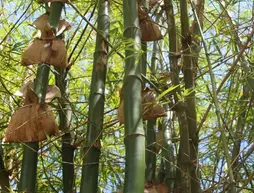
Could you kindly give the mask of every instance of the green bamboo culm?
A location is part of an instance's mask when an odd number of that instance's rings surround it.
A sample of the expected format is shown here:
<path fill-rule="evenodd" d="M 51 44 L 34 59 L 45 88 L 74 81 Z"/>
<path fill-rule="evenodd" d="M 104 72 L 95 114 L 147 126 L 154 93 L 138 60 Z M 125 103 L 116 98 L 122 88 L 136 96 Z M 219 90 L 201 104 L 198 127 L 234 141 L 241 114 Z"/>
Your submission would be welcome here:
<path fill-rule="evenodd" d="M 56 76 L 55 74 L 56 84 L 61 92 L 62 97 L 59 101 L 59 107 L 60 107 L 58 111 L 60 121 L 60 125 L 59 126 L 62 132 L 64 133 L 62 137 L 62 169 L 63 173 L 62 177 L 63 187 L 63 192 L 65 193 L 69 193 L 74 191 L 74 163 L 73 165 L 74 159 L 74 149 L 72 144 L 72 138 L 71 134 L 69 130 L 70 122 L 72 114 L 71 108 L 69 104 L 70 103 L 66 103 L 66 100 L 68 100 L 68 96 L 67 79 L 66 79 L 68 70 L 64 69 L 55 68 L 57 72 Z M 60 19 L 62 8 L 64 4 L 60 2 L 54 2 L 56 3 L 52 4 L 51 8 L 55 12 L 49 15 L 49 20 L 51 20 L 50 25 L 55 33 L 55 29 L 58 25 L 58 23 Z M 60 38 L 62 37 L 57 37 Z"/>
<path fill-rule="evenodd" d="M 74 159 L 74 150 L 75 150 L 72 144 L 72 137 L 71 133 L 69 129 L 70 127 L 70 123 L 72 115 L 72 111 L 70 105 L 67 101 L 69 97 L 67 74 L 68 70 L 64 69 L 55 68 L 57 72 L 55 76 L 56 81 L 56 85 L 57 85 L 61 92 L 61 98 L 59 101 L 59 110 L 58 110 L 60 125 L 59 123 L 59 127 L 64 134 L 62 136 L 62 165 L 63 173 L 62 177 L 63 185 L 63 192 L 65 193 L 69 193 L 74 191 L 74 163 L 73 165 Z"/>
<path fill-rule="evenodd" d="M 156 150 L 155 146 L 156 140 L 156 135 L 155 131 L 156 127 L 156 119 L 152 119 L 147 121 L 147 135 L 146 133 L 147 139 L 146 156 L 146 182 L 151 182 L 155 181 L 156 163 Z"/>
<path fill-rule="evenodd" d="M 37 171 L 38 153 L 39 146 L 37 142 L 32 142 L 30 143 L 25 143 L 23 147 L 24 148 L 22 164 L 21 174 L 19 186 L 19 191 L 22 192 L 31 193 L 35 193 L 36 191 L 36 175 Z M 35 92 L 38 97 L 39 104 L 41 104 L 45 103 L 46 90 L 47 90 L 50 67 L 46 64 L 42 63 L 38 65 L 37 72 L 34 89 Z M 57 2 L 53 2 L 51 5 L 51 11 L 49 17 L 49 22 L 53 30 L 55 31 L 56 27 L 55 23 L 58 23 L 60 18 L 61 12 L 63 5 L 63 3 Z"/>
<path fill-rule="evenodd" d="M 98 9 L 98 27 L 97 25 L 98 32 L 96 38 L 96 45 L 95 49 L 94 58 L 92 78 L 89 101 L 88 123 L 88 127 L 86 139 L 86 145 L 84 148 L 84 154 L 82 172 L 81 184 L 80 193 L 93 193 L 97 192 L 98 186 L 99 164 L 99 159 L 101 151 L 100 148 L 100 140 L 102 135 L 103 125 L 104 110 L 105 92 L 105 84 L 107 68 L 108 41 L 109 39 L 109 26 L 110 22 L 109 13 L 109 0 L 99 0 Z"/>
<path fill-rule="evenodd" d="M 177 161 L 176 174 L 173 173 L 173 169 L 171 174 L 175 176 L 175 182 L 167 180 L 168 184 L 168 187 L 172 187 L 174 185 L 176 191 L 184 192 L 189 193 L 191 192 L 190 173 L 190 168 L 189 170 L 190 163 L 189 159 L 190 157 L 189 136 L 188 123 L 185 109 L 185 105 L 183 101 L 179 100 L 179 96 L 183 96 L 182 95 L 181 91 L 179 86 L 176 90 L 176 93 L 174 93 L 174 104 L 176 104 L 176 109 L 177 109 L 176 113 L 178 120 L 179 124 L 180 136 L 179 153 L 178 154 Z M 169 45 L 169 53 L 178 53 L 178 44 L 176 24 L 174 11 L 173 0 L 164 0 L 168 26 L 168 36 L 170 44 Z M 170 67 L 171 71 L 170 70 L 172 83 L 175 86 L 180 85 L 179 75 L 178 60 L 176 54 L 169 54 Z M 183 19 L 183 15 L 181 15 L 182 20 Z M 183 3 L 181 0 L 181 4 Z M 182 9 L 181 12 L 182 14 Z"/>
<path fill-rule="evenodd" d="M 36 176 L 37 170 L 38 152 L 39 146 L 37 142 L 31 142 L 29 143 L 25 143 L 23 147 L 24 150 L 22 164 L 20 182 L 19 187 L 19 191 L 23 191 L 27 193 L 32 193 L 36 192 Z M 45 102 L 46 89 L 47 89 L 49 73 L 49 68 L 50 68 L 47 64 L 41 63 L 43 64 L 39 64 L 37 70 L 37 74 L 35 82 L 34 90 L 38 98 L 39 103 L 42 104 Z"/>
<path fill-rule="evenodd" d="M 150 120 L 147 121 L 146 144 L 146 182 L 151 182 L 155 181 L 156 165 L 156 150 L 155 146 L 156 140 L 156 132 L 155 134 L 156 128 L 156 122 L 157 118 Z M 157 41 L 155 41 L 153 45 L 153 50 L 151 62 L 151 79 L 152 81 L 156 73 L 160 55 L 159 54 L 159 42 Z"/>
<path fill-rule="evenodd" d="M 125 52 L 125 73 L 123 89 L 124 97 L 124 109 L 125 131 L 126 162 L 125 167 L 124 193 L 144 193 L 145 167 L 145 138 L 143 125 L 142 121 L 141 102 L 141 91 L 142 87 L 141 70 L 141 64 L 142 60 L 140 60 L 141 48 L 141 40 L 140 38 L 141 34 L 139 26 L 138 11 L 138 5 L 136 0 L 123 0 L 124 26 L 124 35 L 126 39 Z"/>
<path fill-rule="evenodd" d="M 4 154 L 1 142 L 0 144 L 0 187 L 2 191 L 2 192 L 7 193 L 9 193 L 11 190 L 9 176 L 8 170 L 5 167 L 4 158 Z"/>
<path fill-rule="evenodd" d="M 143 53 L 142 54 L 142 65 L 141 69 L 142 69 L 141 71 L 143 76 L 146 76 L 147 72 L 147 64 L 146 66 L 147 62 L 147 43 L 143 41 L 142 41 L 141 45 Z M 143 78 L 143 87 L 145 87 L 145 82 Z"/>
<path fill-rule="evenodd" d="M 161 127 L 162 132 L 164 133 L 163 138 L 164 136 L 163 147 L 161 148 L 162 152 L 162 155 L 164 164 L 165 178 L 162 182 L 165 182 L 170 190 L 174 188 L 175 176 L 175 162 L 174 147 L 172 142 L 173 134 L 173 129 L 170 123 L 170 122 L 172 118 L 172 114 L 167 113 L 167 116 L 162 119 L 161 122 L 161 124 L 157 127 Z M 165 110 L 165 111 L 169 111 L 169 105 L 165 104 L 163 106 Z"/>
<path fill-rule="evenodd" d="M 58 25 L 61 15 L 62 9 L 64 5 L 62 2 L 54 2 L 52 3 L 51 4 L 51 10 L 49 16 L 49 23 L 51 27 L 51 28 L 55 33 L 56 31 L 56 29 Z"/>

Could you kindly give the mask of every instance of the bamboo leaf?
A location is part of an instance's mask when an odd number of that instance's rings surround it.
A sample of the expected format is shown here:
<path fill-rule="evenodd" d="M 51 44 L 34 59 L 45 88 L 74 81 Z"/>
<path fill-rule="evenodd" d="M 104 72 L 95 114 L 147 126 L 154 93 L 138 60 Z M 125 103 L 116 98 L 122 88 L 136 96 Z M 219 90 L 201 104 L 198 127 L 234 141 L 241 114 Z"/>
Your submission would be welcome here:
<path fill-rule="evenodd" d="M 177 86 L 172 86 L 170 87 L 166 90 L 161 93 L 157 98 L 157 100 L 160 100 L 161 99 L 169 93 L 176 90 L 180 85 L 175 85 Z"/>

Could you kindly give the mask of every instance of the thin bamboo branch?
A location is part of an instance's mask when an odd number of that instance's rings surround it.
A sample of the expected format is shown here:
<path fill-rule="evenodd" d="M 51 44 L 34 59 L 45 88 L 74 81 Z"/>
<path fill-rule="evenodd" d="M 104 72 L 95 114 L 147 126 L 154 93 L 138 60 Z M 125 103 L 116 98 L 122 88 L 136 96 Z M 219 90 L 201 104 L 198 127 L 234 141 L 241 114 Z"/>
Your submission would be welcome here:
<path fill-rule="evenodd" d="M 242 45 L 241 51 L 239 53 L 237 57 L 232 64 L 227 73 L 224 77 L 217 89 L 216 92 L 217 95 L 221 90 L 227 80 L 235 70 L 237 65 L 240 60 L 246 49 L 248 49 L 248 45 L 252 40 L 252 39 L 254 32 L 254 27 L 252 30 L 247 37 L 247 38 L 246 42 Z M 207 109 L 198 127 L 198 130 L 200 130 L 203 125 L 203 124 L 205 121 L 212 106 L 212 104 L 210 104 Z"/>
<path fill-rule="evenodd" d="M 210 77 L 212 85 L 213 101 L 215 106 L 218 124 L 218 128 L 220 129 L 222 140 L 224 152 L 226 160 L 229 177 L 230 184 L 231 190 L 229 190 L 233 193 L 235 193 L 235 182 L 233 172 L 231 165 L 231 160 L 228 147 L 227 141 L 228 141 L 226 137 L 225 129 L 221 122 L 221 114 L 220 107 L 217 96 L 216 88 L 216 84 L 214 75 L 212 69 L 212 67 L 206 44 L 201 26 L 197 15 L 194 9 L 194 15 L 198 24 L 202 41 L 205 52 L 206 57 L 208 64 Z"/>

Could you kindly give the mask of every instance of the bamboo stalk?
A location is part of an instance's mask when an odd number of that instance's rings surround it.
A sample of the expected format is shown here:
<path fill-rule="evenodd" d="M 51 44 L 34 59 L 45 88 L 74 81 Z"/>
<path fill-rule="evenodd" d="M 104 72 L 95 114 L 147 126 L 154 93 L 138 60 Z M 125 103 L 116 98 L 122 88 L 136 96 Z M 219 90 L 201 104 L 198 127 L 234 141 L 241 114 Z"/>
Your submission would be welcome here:
<path fill-rule="evenodd" d="M 178 96 L 181 96 L 181 92 L 179 86 L 176 91 L 177 94 L 174 94 L 174 101 L 176 105 L 176 114 L 178 118 L 180 131 L 180 139 L 179 152 L 177 162 L 176 178 L 175 185 L 176 191 L 180 191 L 188 193 L 191 192 L 191 184 L 189 162 L 190 164 L 190 155 L 189 138 L 188 123 L 185 108 L 184 102 L 178 99 Z M 179 71 L 177 58 L 178 48 L 177 42 L 176 27 L 174 15 L 173 4 L 172 0 L 164 0 L 167 12 L 168 31 L 170 43 L 170 55 L 169 57 L 170 61 L 170 65 L 172 80 L 172 84 L 175 86 L 180 84 L 179 77 Z M 184 31 L 186 27 L 184 23 L 183 25 L 184 27 Z M 186 65 L 187 70 L 190 67 Z M 181 9 L 184 9 L 183 4 Z M 183 17 L 182 12 L 180 17 Z M 187 3 L 182 1 L 181 1 L 183 3 Z M 180 22 L 183 23 L 186 21 L 182 21 L 184 22 Z M 185 38 L 184 34 L 183 35 Z"/>
<path fill-rule="evenodd" d="M 62 140 L 62 157 L 63 177 L 62 175 L 63 183 L 63 189 L 64 193 L 68 193 L 73 192 L 74 186 L 74 148 L 72 144 L 72 136 L 70 130 L 70 123 L 72 115 L 72 111 L 70 106 L 67 102 L 69 96 L 67 95 L 69 94 L 68 89 L 68 84 L 67 75 L 68 71 L 65 69 L 55 69 L 58 73 L 55 75 L 56 79 L 56 84 L 60 90 L 62 98 L 59 101 L 59 108 L 58 112 L 60 121 L 59 127 L 64 134 L 63 133 Z"/>
<path fill-rule="evenodd" d="M 6 170 L 3 157 L 3 151 L 2 144 L 0 144 L 0 185 L 2 192 L 7 193 L 9 193 L 11 190 L 10 182 L 9 177 L 8 171 Z"/>
<path fill-rule="evenodd" d="M 37 142 L 33 142 L 31 143 L 25 143 L 23 147 L 24 149 L 22 164 L 21 175 L 19 186 L 19 191 L 22 191 L 28 193 L 32 193 L 36 192 L 36 175 L 37 171 L 38 153 L 39 146 Z M 46 64 L 43 63 L 38 65 L 36 78 L 35 82 L 34 89 L 35 92 L 38 97 L 39 104 L 41 104 L 45 103 L 46 90 L 48 85 L 48 82 L 50 67 Z M 60 18 L 61 12 L 63 5 L 63 3 L 59 2 L 53 2 L 51 6 L 52 6 L 49 18 L 49 23 L 54 31 L 55 31 Z"/>
<path fill-rule="evenodd" d="M 101 151 L 100 140 L 102 136 L 103 129 L 104 111 L 105 89 L 105 84 L 107 69 L 108 44 L 109 36 L 109 25 L 110 21 L 109 14 L 109 1 L 105 0 L 99 0 L 98 9 L 98 23 L 97 30 L 101 33 L 97 33 L 93 67 L 91 87 L 89 101 L 88 123 L 88 127 L 86 139 L 86 145 L 84 149 L 85 154 L 83 158 L 83 162 L 81 184 L 80 193 L 86 193 L 97 192 L 98 186 L 99 164 L 99 159 Z"/>
<path fill-rule="evenodd" d="M 141 69 L 141 60 L 139 60 L 140 56 L 141 42 L 140 36 L 141 36 L 139 25 L 138 12 L 138 5 L 136 0 L 123 0 L 124 28 L 124 36 L 126 37 L 125 54 L 125 72 L 123 92 L 124 92 L 124 104 L 125 136 L 126 158 L 125 176 L 124 185 L 124 193 L 140 193 L 144 192 L 145 168 L 145 141 L 144 130 L 142 122 L 141 101 L 141 90 L 142 86 Z"/>

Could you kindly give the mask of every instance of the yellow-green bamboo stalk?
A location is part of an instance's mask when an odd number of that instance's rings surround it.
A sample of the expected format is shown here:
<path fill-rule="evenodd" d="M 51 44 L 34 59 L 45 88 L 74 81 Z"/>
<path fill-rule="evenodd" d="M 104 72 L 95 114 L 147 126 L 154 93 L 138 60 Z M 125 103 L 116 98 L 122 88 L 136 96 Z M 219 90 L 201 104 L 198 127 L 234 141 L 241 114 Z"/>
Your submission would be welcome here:
<path fill-rule="evenodd" d="M 145 141 L 144 130 L 142 122 L 141 101 L 141 90 L 142 86 L 141 69 L 141 62 L 140 58 L 141 50 L 141 44 L 138 14 L 138 5 L 136 0 L 123 0 L 124 28 L 124 35 L 126 39 L 125 52 L 125 73 L 123 89 L 124 95 L 124 109 L 125 131 L 126 160 L 125 174 L 124 187 L 124 193 L 140 193 L 144 192 L 145 168 Z"/>
<path fill-rule="evenodd" d="M 21 176 L 19 186 L 19 191 L 25 192 L 28 193 L 35 193 L 36 191 L 36 176 L 37 170 L 38 152 L 39 146 L 37 142 L 33 142 L 31 143 L 25 143 L 24 146 L 23 160 L 22 161 Z M 38 65 L 37 72 L 34 89 L 35 92 L 38 97 L 39 104 L 41 104 L 45 103 L 46 90 L 48 85 L 48 80 L 50 68 L 47 64 L 43 63 Z M 49 23 L 54 31 L 55 31 L 59 21 L 63 4 L 64 3 L 58 2 L 53 2 L 51 6 L 51 10 L 49 18 Z"/>
<path fill-rule="evenodd" d="M 84 148 L 84 154 L 82 172 L 81 184 L 80 193 L 88 193 L 97 192 L 98 186 L 99 164 L 100 150 L 100 140 L 102 136 L 104 115 L 105 86 L 107 67 L 108 44 L 109 36 L 109 26 L 110 22 L 109 13 L 109 0 L 99 0 L 98 7 L 98 23 L 97 30 L 101 33 L 97 33 L 93 67 L 91 87 L 89 101 L 88 123 L 88 127 L 86 141 L 86 145 Z"/>

